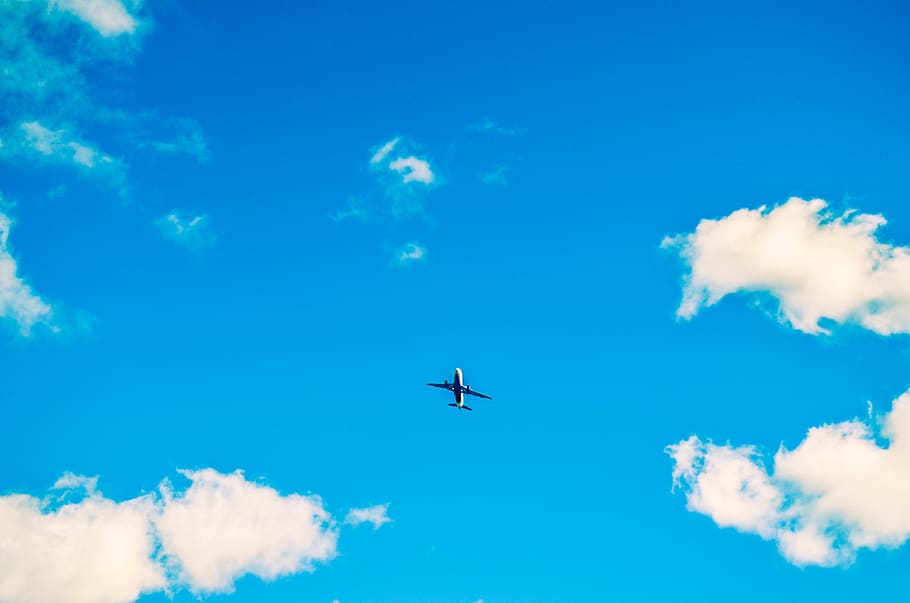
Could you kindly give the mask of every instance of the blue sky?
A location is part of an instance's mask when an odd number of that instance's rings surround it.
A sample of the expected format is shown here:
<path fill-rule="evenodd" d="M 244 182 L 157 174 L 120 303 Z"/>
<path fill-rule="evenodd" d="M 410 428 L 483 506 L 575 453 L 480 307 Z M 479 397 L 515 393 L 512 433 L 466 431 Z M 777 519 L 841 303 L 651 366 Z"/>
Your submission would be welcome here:
<path fill-rule="evenodd" d="M 5 416 L 0 426 L 0 539 L 0 601 L 233 601 L 527 603 L 626 601 L 782 601 L 894 597 L 905 589 L 910 498 L 897 484 L 910 475 L 910 454 L 903 455 L 910 327 L 910 179 L 910 59 L 905 32 L 909 9 L 899 3 L 771 3 L 743 8 L 721 3 L 561 3 L 558 8 L 507 3 L 215 3 L 9 0 L 0 3 L 0 232 L 0 358 Z M 474 387 L 495 396 L 459 413 L 424 383 L 449 378 L 457 365 Z"/>

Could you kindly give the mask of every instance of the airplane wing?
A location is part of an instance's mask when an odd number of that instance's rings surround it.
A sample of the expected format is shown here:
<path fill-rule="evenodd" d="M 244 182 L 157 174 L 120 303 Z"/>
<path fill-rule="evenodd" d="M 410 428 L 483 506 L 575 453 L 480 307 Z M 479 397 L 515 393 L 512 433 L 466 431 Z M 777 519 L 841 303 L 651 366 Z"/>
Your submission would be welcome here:
<path fill-rule="evenodd" d="M 472 389 L 466 389 L 465 388 L 464 393 L 486 399 L 492 399 L 492 397 L 482 393 L 476 391 Z"/>
<path fill-rule="evenodd" d="M 449 390 L 453 390 L 453 385 L 448 383 L 444 384 L 434 383 L 427 383 L 428 386 L 431 386 Z"/>

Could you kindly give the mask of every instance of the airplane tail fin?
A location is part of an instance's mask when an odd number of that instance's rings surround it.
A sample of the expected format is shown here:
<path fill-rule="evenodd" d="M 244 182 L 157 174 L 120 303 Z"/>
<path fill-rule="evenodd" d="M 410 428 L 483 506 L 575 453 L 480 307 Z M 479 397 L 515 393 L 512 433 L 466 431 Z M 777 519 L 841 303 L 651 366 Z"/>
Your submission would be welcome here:
<path fill-rule="evenodd" d="M 470 407 L 466 406 L 462 406 L 462 408 L 466 410 L 470 411 L 474 410 Z"/>
<path fill-rule="evenodd" d="M 448 406 L 455 407 L 459 406 L 458 405 L 454 403 L 449 403 Z"/>

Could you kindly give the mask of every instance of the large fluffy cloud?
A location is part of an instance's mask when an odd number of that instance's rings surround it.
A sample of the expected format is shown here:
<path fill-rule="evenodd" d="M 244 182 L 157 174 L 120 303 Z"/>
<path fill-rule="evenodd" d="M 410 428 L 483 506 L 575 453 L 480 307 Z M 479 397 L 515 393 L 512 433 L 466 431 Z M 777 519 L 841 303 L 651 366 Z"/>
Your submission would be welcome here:
<path fill-rule="evenodd" d="M 802 442 L 792 451 L 781 446 L 773 458 L 773 470 L 769 471 L 755 448 L 717 445 L 693 436 L 666 449 L 674 461 L 673 482 L 686 493 L 688 509 L 710 516 L 720 527 L 731 527 L 776 541 L 782 554 L 794 564 L 827 566 L 850 563 L 860 548 L 897 547 L 910 538 L 910 391 L 894 400 L 891 412 L 883 417 L 879 433 L 867 421 L 858 419 L 811 428 Z M 878 444 L 876 436 L 890 440 L 887 447 Z"/>
<path fill-rule="evenodd" d="M 27 495 L 0 496 L 0 600 L 9 603 L 116 603 L 135 600 L 141 593 L 162 589 L 167 584 L 163 568 L 153 559 L 154 543 L 150 533 L 149 518 L 155 508 L 150 496 L 120 503 L 104 498 L 96 493 L 90 493 L 83 501 L 49 508 L 48 503 Z"/>
<path fill-rule="evenodd" d="M 694 232 L 666 238 L 661 245 L 677 251 L 690 270 L 684 277 L 683 299 L 677 313 L 681 318 L 691 318 L 702 308 L 716 303 L 728 294 L 739 292 L 767 294 L 777 299 L 780 319 L 801 331 L 814 334 L 827 332 L 819 323 L 823 318 L 839 323 L 854 322 L 879 334 L 910 333 L 910 248 L 883 243 L 876 238 L 876 230 L 886 222 L 883 216 L 847 211 L 840 215 L 828 211 L 826 202 L 820 199 L 806 200 L 794 197 L 776 208 L 741 209 L 721 219 L 701 221 Z"/>
<path fill-rule="evenodd" d="M 180 472 L 190 481 L 187 487 L 177 490 L 165 479 L 158 492 L 121 502 L 109 499 L 96 489 L 97 479 L 64 474 L 46 499 L 20 494 L 0 496 L 0 601 L 15 603 L 127 603 L 144 593 L 185 587 L 198 594 L 230 591 L 238 578 L 249 573 L 268 581 L 280 576 L 313 570 L 316 563 L 328 561 L 337 554 L 338 525 L 316 495 L 281 494 L 272 487 L 246 479 L 240 471 L 225 475 L 211 469 Z"/>
<path fill-rule="evenodd" d="M 12 221 L 7 215 L 0 213 L 0 317 L 10 319 L 16 324 L 23 335 L 28 335 L 35 324 L 49 322 L 52 314 L 52 309 L 50 305 L 33 292 L 30 286 L 19 276 L 17 263 L 10 251 L 8 245 L 8 239 Z"/>
<path fill-rule="evenodd" d="M 175 495 L 166 490 L 163 511 L 156 522 L 164 553 L 177 560 L 180 567 L 180 579 L 196 591 L 229 591 L 238 577 L 248 573 L 267 580 L 312 569 L 314 561 L 324 561 L 335 557 L 337 537 L 334 522 L 317 497 L 294 494 L 283 496 L 274 489 L 248 481 L 238 472 L 226 475 L 208 469 L 182 472 L 193 484 L 181 495 Z"/>

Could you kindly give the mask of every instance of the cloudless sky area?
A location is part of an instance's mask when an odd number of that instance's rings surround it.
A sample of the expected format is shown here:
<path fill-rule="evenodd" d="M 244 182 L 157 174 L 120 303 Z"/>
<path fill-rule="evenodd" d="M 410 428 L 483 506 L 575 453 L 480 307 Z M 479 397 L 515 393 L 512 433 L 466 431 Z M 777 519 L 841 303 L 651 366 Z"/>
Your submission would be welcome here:
<path fill-rule="evenodd" d="M 84 73 L 95 101 L 130 114 L 195 119 L 205 138 L 207 161 L 127 144 L 109 120 L 83 126 L 82 136 L 128 162 L 129 198 L 64 166 L 13 160 L 0 162 L 0 184 L 16 221 L 8 240 L 22 276 L 70 325 L 57 334 L 39 325 L 25 338 L 8 322 L 0 333 L 3 415 L 0 425 L 0 490 L 42 495 L 64 471 L 99 476 L 99 489 L 118 501 L 150 491 L 179 468 L 236 469 L 283 492 L 316 493 L 331 512 L 388 502 L 392 524 L 342 529 L 335 560 L 272 582 L 243 577 L 233 593 L 207 596 L 213 602 L 455 603 L 874 600 L 905 592 L 908 548 L 864 550 L 849 568 L 795 567 L 769 541 L 718 527 L 673 491 L 666 446 L 695 433 L 718 442 L 751 443 L 767 454 L 799 442 L 809 427 L 865 415 L 867 401 L 884 408 L 910 385 L 907 335 L 884 337 L 850 326 L 818 338 L 783 326 L 736 295 L 686 321 L 676 319 L 684 266 L 660 241 L 740 208 L 780 204 L 793 195 L 886 216 L 881 240 L 910 245 L 910 6 L 904 2 L 560 2 L 271 2 L 262 4 L 171 1 L 141 7 L 150 25 L 130 59 L 92 63 Z M 433 184 L 395 188 L 369 160 L 393 138 L 433 168 Z M 206 215 L 211 241 L 189 246 L 162 235 L 157 220 L 175 210 L 185 216 Z M 450 378 L 458 365 L 470 384 L 494 400 L 471 399 L 472 414 L 447 407 L 452 395 L 424 384 Z M 424 255 L 401 259 L 410 242 Z M 177 591 L 176 603 L 196 600 L 189 591 Z M 164 603 L 161 592 L 140 600 Z"/>

